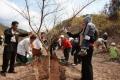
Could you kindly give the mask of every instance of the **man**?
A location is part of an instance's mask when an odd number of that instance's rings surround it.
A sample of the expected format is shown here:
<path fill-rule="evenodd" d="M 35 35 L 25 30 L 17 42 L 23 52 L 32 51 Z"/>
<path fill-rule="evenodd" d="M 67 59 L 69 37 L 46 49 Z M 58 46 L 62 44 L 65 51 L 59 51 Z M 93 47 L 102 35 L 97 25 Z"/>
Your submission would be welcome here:
<path fill-rule="evenodd" d="M 47 48 L 48 44 L 46 34 L 45 32 L 41 32 L 41 36 L 40 34 L 41 39 L 44 43 Z"/>
<path fill-rule="evenodd" d="M 84 19 L 85 26 L 83 30 L 82 34 L 84 37 L 83 38 L 84 40 L 86 35 L 89 36 L 89 41 L 87 38 L 86 42 L 87 40 L 88 42 L 85 43 L 89 43 L 89 47 L 88 45 L 89 48 L 87 50 L 87 54 L 83 56 L 82 57 L 82 79 L 80 80 L 93 80 L 93 74 L 92 61 L 93 49 L 93 45 L 96 40 L 98 35 L 96 34 L 98 34 L 97 31 L 96 27 L 95 26 L 92 22 L 92 20 L 90 16 L 86 16 Z M 83 46 L 81 45 L 80 45 L 81 47 Z"/>
<path fill-rule="evenodd" d="M 28 33 L 24 34 L 23 34 L 19 32 L 18 32 L 17 28 L 19 23 L 17 21 L 13 21 L 11 25 L 11 28 L 6 29 L 4 32 L 5 37 L 4 44 L 3 59 L 3 63 L 2 68 L 1 75 L 5 76 L 8 68 L 9 63 L 10 61 L 10 64 L 8 72 L 11 73 L 15 73 L 14 67 L 15 59 L 17 51 L 18 38 L 19 36 L 23 37 L 28 36 Z"/>
<path fill-rule="evenodd" d="M 58 42 L 58 38 L 55 36 L 54 36 L 51 41 L 50 50 L 50 55 L 51 59 L 55 57 L 56 59 L 56 50 L 59 44 Z"/>
<path fill-rule="evenodd" d="M 23 40 L 18 43 L 17 52 L 17 59 L 16 60 L 21 63 L 23 63 L 23 64 L 28 62 L 27 55 L 32 55 L 32 51 L 31 46 L 32 42 L 36 39 L 36 36 L 34 35 L 30 35 L 30 37 L 28 38 L 23 39 Z"/>
<path fill-rule="evenodd" d="M 72 34 L 70 31 L 69 33 L 67 29 L 65 29 L 65 33 L 66 32 L 68 36 L 73 38 L 73 42 L 71 54 L 74 55 L 74 64 L 71 64 L 74 66 L 81 63 L 81 58 L 79 54 L 80 50 L 80 45 L 79 47 L 80 41 L 80 37 L 81 31 L 75 34 Z"/>
<path fill-rule="evenodd" d="M 69 57 L 69 55 L 71 51 L 72 45 L 70 41 L 66 38 L 65 39 L 64 35 L 62 35 L 60 36 L 61 40 L 61 44 L 63 51 L 65 59 L 65 62 L 68 63 Z"/>
<path fill-rule="evenodd" d="M 32 46 L 32 50 L 33 58 L 38 57 L 40 57 L 42 55 L 47 56 L 47 52 L 45 48 L 44 48 L 42 43 L 39 38 L 37 38 L 33 41 Z"/>

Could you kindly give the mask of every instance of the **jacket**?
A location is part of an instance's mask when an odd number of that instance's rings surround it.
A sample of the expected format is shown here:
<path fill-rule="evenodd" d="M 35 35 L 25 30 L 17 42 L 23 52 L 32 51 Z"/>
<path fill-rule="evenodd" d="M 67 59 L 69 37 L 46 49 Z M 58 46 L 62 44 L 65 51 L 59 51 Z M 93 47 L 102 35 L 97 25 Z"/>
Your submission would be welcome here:
<path fill-rule="evenodd" d="M 6 44 L 10 44 L 11 43 L 11 39 L 14 35 L 12 33 L 12 28 L 9 28 L 5 30 L 4 33 L 5 38 L 4 43 Z M 20 33 L 20 31 L 18 35 L 16 35 L 16 43 L 18 43 L 18 38 L 20 37 L 24 37 L 28 36 L 28 33 Z"/>
<path fill-rule="evenodd" d="M 71 43 L 68 39 L 64 39 L 62 42 L 62 46 L 65 48 L 72 48 L 72 44 Z"/>

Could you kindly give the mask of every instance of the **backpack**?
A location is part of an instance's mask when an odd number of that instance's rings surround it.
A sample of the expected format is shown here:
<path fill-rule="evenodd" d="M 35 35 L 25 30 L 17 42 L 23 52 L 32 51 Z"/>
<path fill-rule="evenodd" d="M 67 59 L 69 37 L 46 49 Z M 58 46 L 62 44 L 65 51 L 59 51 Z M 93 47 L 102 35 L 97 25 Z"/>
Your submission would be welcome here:
<path fill-rule="evenodd" d="M 97 41 L 98 37 L 98 30 L 95 28 L 94 36 L 91 36 L 90 38 L 90 42 L 94 42 Z M 83 35 L 85 31 L 87 26 L 86 26 L 83 32 Z"/>
<path fill-rule="evenodd" d="M 98 37 L 98 31 L 96 29 L 93 37 L 93 40 L 94 42 L 97 41 Z"/>

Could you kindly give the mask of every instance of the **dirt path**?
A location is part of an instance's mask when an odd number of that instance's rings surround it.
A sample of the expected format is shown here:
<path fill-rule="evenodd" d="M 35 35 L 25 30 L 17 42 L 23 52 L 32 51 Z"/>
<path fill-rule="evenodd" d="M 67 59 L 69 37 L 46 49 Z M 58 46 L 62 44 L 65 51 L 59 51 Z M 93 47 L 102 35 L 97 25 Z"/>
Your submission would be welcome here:
<path fill-rule="evenodd" d="M 112 62 L 108 61 L 108 59 L 106 55 L 97 54 L 99 55 L 95 55 L 93 58 L 93 64 L 94 76 L 94 80 L 120 80 L 120 63 Z M 73 66 L 63 66 L 58 63 L 57 60 L 53 60 L 52 62 L 51 60 L 51 71 L 50 80 L 62 80 L 64 79 L 60 79 L 61 74 L 61 70 L 60 72 L 60 69 L 64 69 L 65 70 L 65 74 L 64 74 L 62 73 L 64 75 L 65 75 L 66 79 L 67 80 L 75 80 L 80 79 L 81 75 L 80 76 L 81 69 L 81 65 Z M 36 80 L 36 76 L 35 76 L 36 74 L 33 69 L 32 67 L 26 66 L 17 66 L 16 69 L 17 73 L 15 74 L 7 74 L 7 76 L 6 77 L 2 77 L 0 74 L 0 80 Z M 56 52 L 59 54 L 57 55 L 62 55 L 61 52 Z M 71 61 L 72 57 L 71 59 L 70 57 L 70 63 Z M 46 80 L 48 79 L 44 79 L 42 80 Z M 40 72 L 39 75 L 41 75 Z"/>
<path fill-rule="evenodd" d="M 110 62 L 109 62 L 103 58 L 95 57 L 93 59 L 93 68 L 94 76 L 94 80 L 120 80 L 120 63 Z M 70 66 L 72 67 L 66 67 L 66 75 L 68 78 L 68 80 L 80 79 L 81 75 L 80 76 L 81 69 L 81 65 L 78 65 L 74 67 Z"/>

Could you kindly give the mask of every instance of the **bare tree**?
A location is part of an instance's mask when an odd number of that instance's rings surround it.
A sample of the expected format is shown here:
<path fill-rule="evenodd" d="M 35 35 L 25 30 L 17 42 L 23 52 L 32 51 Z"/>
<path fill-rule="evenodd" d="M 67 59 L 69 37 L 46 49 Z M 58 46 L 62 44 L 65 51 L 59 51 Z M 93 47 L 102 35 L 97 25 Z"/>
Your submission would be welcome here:
<path fill-rule="evenodd" d="M 51 0 L 35 0 L 40 12 L 39 25 L 36 24 L 35 27 L 36 25 L 37 32 L 33 27 L 31 18 L 32 16 L 30 12 L 30 8 L 29 1 L 28 0 L 24 0 L 25 2 L 25 9 L 23 10 L 19 10 L 12 6 L 8 4 L 7 5 L 12 8 L 12 9 L 16 11 L 24 18 L 28 21 L 29 25 L 29 26 L 34 33 L 39 37 L 39 39 L 42 43 L 44 48 L 47 50 L 43 42 L 39 36 L 39 35 L 41 28 L 45 22 L 45 18 L 50 18 L 48 16 L 52 14 L 56 14 L 54 17 L 53 24 L 54 27 L 58 22 L 61 22 L 60 25 L 61 23 L 61 27 L 63 25 L 62 22 L 61 21 L 57 21 L 57 20 L 59 16 L 58 17 L 57 13 L 63 10 L 64 9 L 59 7 L 62 6 L 55 3 L 56 4 L 49 4 L 49 1 Z M 70 23 L 68 22 L 72 22 L 73 19 L 79 14 L 80 14 L 81 11 L 84 10 L 84 9 L 95 1 L 97 0 L 92 0 L 92 1 L 83 6 L 82 8 L 77 11 L 74 11 L 74 14 L 69 20 L 66 24 L 72 24 Z M 55 8 L 52 10 L 46 10 L 49 9 L 50 6 L 53 6 Z M 60 33 L 62 31 L 58 31 L 56 34 Z M 44 27 L 47 29 L 47 28 L 45 25 Z M 50 67 L 50 63 L 49 61 L 49 65 Z M 62 16 L 61 14 L 60 16 Z"/>
<path fill-rule="evenodd" d="M 41 29 L 41 28 L 43 25 L 45 18 L 47 18 L 49 15 L 57 13 L 63 10 L 64 9 L 59 7 L 62 5 L 54 3 L 49 3 L 50 0 L 35 0 L 40 12 L 39 25 L 38 24 L 34 24 L 34 25 L 36 28 L 33 28 L 32 22 L 31 17 L 32 19 L 32 15 L 30 13 L 30 8 L 29 1 L 28 0 L 24 0 L 25 2 L 25 9 L 23 10 L 19 10 L 12 6 L 8 4 L 7 5 L 16 11 L 24 18 L 27 20 L 32 31 L 37 34 L 38 37 Z M 92 0 L 92 1 L 83 6 L 82 8 L 77 11 L 76 12 L 75 10 L 73 15 L 69 20 L 68 23 L 65 24 L 71 24 L 69 22 L 73 22 L 71 21 L 83 10 L 88 6 L 95 1 L 97 0 Z M 51 6 L 55 7 L 54 8 L 53 10 L 46 10 Z M 56 26 L 55 25 L 57 21 L 57 20 L 55 20 L 51 23 L 55 24 L 52 26 Z M 57 15 L 54 19 L 56 18 L 57 19 L 58 17 Z M 47 29 L 47 28 L 45 25 L 44 27 Z M 36 30 L 37 29 L 37 32 Z"/>

